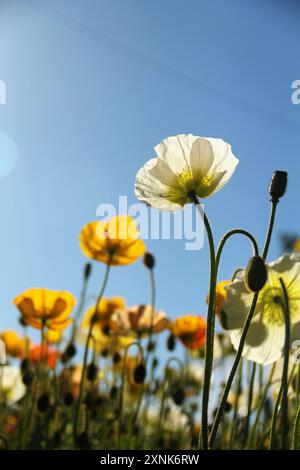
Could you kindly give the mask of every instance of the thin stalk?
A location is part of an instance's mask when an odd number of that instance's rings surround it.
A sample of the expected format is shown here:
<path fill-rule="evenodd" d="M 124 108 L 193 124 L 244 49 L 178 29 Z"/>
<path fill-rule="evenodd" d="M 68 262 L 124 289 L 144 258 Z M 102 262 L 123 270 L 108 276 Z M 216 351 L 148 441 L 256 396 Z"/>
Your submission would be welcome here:
<path fill-rule="evenodd" d="M 243 360 L 240 361 L 238 379 L 236 385 L 236 399 L 234 405 L 234 410 L 232 422 L 232 426 L 230 439 L 229 443 L 230 445 L 230 449 L 232 446 L 233 440 L 236 429 L 238 412 L 239 399 L 241 390 L 242 380 Z"/>
<path fill-rule="evenodd" d="M 247 317 L 244 325 L 239 345 L 234 362 L 227 381 L 223 394 L 213 425 L 210 437 L 209 442 L 210 447 L 212 447 L 217 434 L 218 429 L 223 415 L 225 406 L 230 389 L 241 358 L 246 339 L 250 326 L 255 310 L 259 294 L 260 293 L 255 293 L 253 297 L 252 303 Z M 269 221 L 269 225 L 267 235 L 263 252 L 263 259 L 266 259 L 267 255 L 273 230 L 276 211 L 277 204 L 272 202 L 271 207 L 271 213 Z"/>
<path fill-rule="evenodd" d="M 203 386 L 202 405 L 202 431 L 199 435 L 198 448 L 201 448 L 201 440 L 202 442 L 202 447 L 204 450 L 208 449 L 208 411 L 211 379 L 213 364 L 214 335 L 215 319 L 215 312 L 216 280 L 217 275 L 215 253 L 215 248 L 213 235 L 209 221 L 199 202 L 195 192 L 191 192 L 189 196 L 191 200 L 195 205 L 204 222 L 210 251 L 210 274 L 209 297 L 207 315 L 206 345 L 205 352 L 205 361 Z"/>
<path fill-rule="evenodd" d="M 282 422 L 282 448 L 283 450 L 288 448 L 288 434 L 289 430 L 288 413 L 288 376 L 289 356 L 291 336 L 290 312 L 288 295 L 286 287 L 284 282 L 282 278 L 280 278 L 280 281 L 284 296 L 284 303 L 283 307 L 285 322 L 285 334 L 284 357 L 284 361 L 282 377 Z"/>
<path fill-rule="evenodd" d="M 256 430 L 259 423 L 259 419 L 269 390 L 271 386 L 274 373 L 275 369 L 275 365 L 274 363 L 271 369 L 268 381 L 264 389 L 262 397 L 259 404 L 255 419 L 249 438 L 248 445 L 248 449 L 249 449 L 253 448 L 254 444 Z"/>
<path fill-rule="evenodd" d="M 81 405 L 82 404 L 84 387 L 86 370 L 90 339 L 91 339 L 93 331 L 94 323 L 95 322 L 91 321 L 86 341 L 84 354 L 82 372 L 80 385 L 79 396 L 75 412 L 74 427 L 73 431 L 74 441 L 76 443 L 78 423 L 79 421 Z M 111 258 L 107 265 L 103 282 L 96 304 L 95 308 L 95 312 L 97 312 L 99 305 L 104 293 L 107 283 L 111 265 L 112 255 Z"/>
<path fill-rule="evenodd" d="M 293 431 L 292 444 L 292 450 L 297 450 L 298 448 L 299 429 L 300 419 L 300 406 L 299 406 L 297 411 L 294 423 Z"/>
<path fill-rule="evenodd" d="M 246 421 L 244 432 L 244 445 L 245 445 L 248 439 L 249 430 L 251 413 L 252 409 L 253 397 L 254 385 L 255 381 L 256 369 L 256 362 L 253 362 L 252 366 L 252 370 L 251 374 L 249 387 L 248 394 L 248 403 Z"/>

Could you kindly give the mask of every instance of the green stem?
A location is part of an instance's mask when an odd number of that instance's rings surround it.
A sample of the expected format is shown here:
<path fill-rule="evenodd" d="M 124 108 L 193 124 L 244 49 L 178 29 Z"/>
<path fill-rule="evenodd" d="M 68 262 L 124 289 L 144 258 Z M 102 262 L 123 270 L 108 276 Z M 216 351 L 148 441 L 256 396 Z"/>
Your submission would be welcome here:
<path fill-rule="evenodd" d="M 264 391 L 256 414 L 255 421 L 252 428 L 249 439 L 248 444 L 248 449 L 249 449 L 253 448 L 254 444 L 256 430 L 259 423 L 259 419 L 269 390 L 271 386 L 274 373 L 275 369 L 275 365 L 274 363 L 271 369 L 269 379 L 264 389 Z"/>
<path fill-rule="evenodd" d="M 249 429 L 250 423 L 250 419 L 252 408 L 253 396 L 254 386 L 256 371 L 256 364 L 254 361 L 252 365 L 252 370 L 249 387 L 248 396 L 248 403 L 246 421 L 244 433 L 244 445 L 245 445 L 248 439 Z"/>
<path fill-rule="evenodd" d="M 248 332 L 255 310 L 259 294 L 260 293 L 255 293 L 253 297 L 252 303 L 247 317 L 244 325 L 239 345 L 234 362 L 227 381 L 223 394 L 213 425 L 209 441 L 210 446 L 212 447 L 217 434 L 218 428 L 220 424 L 230 389 L 241 358 L 244 346 Z M 271 213 L 269 223 L 268 231 L 263 252 L 263 259 L 266 259 L 267 255 L 273 230 L 276 211 L 277 204 L 272 203 L 271 208 Z"/>
<path fill-rule="evenodd" d="M 80 385 L 79 396 L 76 407 L 75 414 L 73 434 L 75 445 L 76 443 L 77 434 L 78 428 L 78 424 L 80 416 L 80 411 L 83 398 L 83 393 L 84 389 L 85 379 L 86 370 L 89 347 L 90 340 L 92 336 L 94 324 L 94 321 L 91 321 L 86 341 L 83 362 L 81 380 Z M 106 270 L 103 282 L 96 304 L 95 308 L 95 312 L 97 312 L 99 305 L 104 293 L 107 283 L 109 275 L 111 264 L 111 258 L 106 267 Z"/>
<path fill-rule="evenodd" d="M 199 433 L 198 449 L 201 447 L 201 434 L 202 436 L 202 446 L 204 450 L 208 450 L 208 411 L 210 390 L 210 386 L 213 364 L 214 337 L 215 319 L 215 311 L 216 282 L 217 272 L 215 254 L 215 248 L 213 235 L 209 221 L 195 193 L 191 193 L 189 196 L 192 201 L 198 210 L 200 215 L 203 219 L 206 230 L 209 245 L 210 255 L 210 276 L 209 297 L 207 315 L 206 347 L 205 352 L 204 382 L 203 383 L 202 408 L 202 433 Z"/>
<path fill-rule="evenodd" d="M 286 288 L 285 284 L 282 278 L 280 278 L 280 281 L 284 296 L 284 303 L 283 308 L 285 320 L 285 334 L 284 357 L 284 361 L 282 377 L 282 422 L 282 449 L 284 450 L 288 448 L 288 434 L 289 430 L 288 415 L 288 376 L 289 356 L 291 336 L 290 313 L 288 294 Z"/>
<path fill-rule="evenodd" d="M 237 421 L 238 412 L 239 400 L 241 391 L 242 381 L 243 361 L 242 359 L 240 362 L 238 379 L 236 385 L 236 399 L 234 405 L 234 410 L 232 422 L 232 426 L 230 439 L 229 444 L 230 444 L 230 448 L 232 447 L 233 439 L 236 431 Z"/>
<path fill-rule="evenodd" d="M 292 446 L 292 450 L 297 450 L 298 448 L 299 427 L 300 421 L 300 407 L 299 405 L 296 415 L 293 430 Z"/>

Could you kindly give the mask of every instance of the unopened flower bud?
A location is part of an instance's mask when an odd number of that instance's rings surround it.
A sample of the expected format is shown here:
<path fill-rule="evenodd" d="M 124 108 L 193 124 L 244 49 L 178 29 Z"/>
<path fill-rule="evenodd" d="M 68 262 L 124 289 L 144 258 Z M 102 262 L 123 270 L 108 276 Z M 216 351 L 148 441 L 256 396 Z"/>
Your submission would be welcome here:
<path fill-rule="evenodd" d="M 121 356 L 119 352 L 115 352 L 113 356 L 113 362 L 115 365 L 119 363 L 121 359 Z"/>
<path fill-rule="evenodd" d="M 115 399 L 118 393 L 118 389 L 117 387 L 113 385 L 111 388 L 110 393 L 110 398 L 114 399 L 114 397 Z"/>
<path fill-rule="evenodd" d="M 135 383 L 140 384 L 141 384 L 144 382 L 146 375 L 146 371 L 145 367 L 143 363 L 141 363 L 137 365 L 134 370 L 134 379 Z"/>
<path fill-rule="evenodd" d="M 93 363 L 92 363 L 88 365 L 87 372 L 87 379 L 91 382 L 95 380 L 97 373 L 98 369 L 96 365 Z"/>
<path fill-rule="evenodd" d="M 172 395 L 173 400 L 175 404 L 179 406 L 183 404 L 185 398 L 185 394 L 183 389 L 181 388 L 177 388 Z"/>
<path fill-rule="evenodd" d="M 64 353 L 66 358 L 69 359 L 73 358 L 76 354 L 76 348 L 74 344 L 72 343 L 70 343 L 67 347 Z"/>
<path fill-rule="evenodd" d="M 48 394 L 45 393 L 41 395 L 40 396 L 37 401 L 37 408 L 40 413 L 42 413 L 46 412 L 48 408 L 50 403 L 49 404 L 49 399 Z"/>
<path fill-rule="evenodd" d="M 71 392 L 67 392 L 64 397 L 64 404 L 69 407 L 70 406 L 72 405 L 74 400 L 73 395 Z"/>
<path fill-rule="evenodd" d="M 167 348 L 169 351 L 173 351 L 175 348 L 175 338 L 173 334 L 170 334 L 167 340 Z"/>
<path fill-rule="evenodd" d="M 278 203 L 280 198 L 285 194 L 287 186 L 288 176 L 287 172 L 277 170 L 279 171 L 274 171 L 274 172 L 271 179 L 269 187 L 269 193 L 271 197 L 271 201 L 274 203 Z"/>
<path fill-rule="evenodd" d="M 24 385 L 27 386 L 31 385 L 33 381 L 33 376 L 30 372 L 26 371 L 22 376 L 22 380 Z"/>
<path fill-rule="evenodd" d="M 248 290 L 254 292 L 259 292 L 264 286 L 267 280 L 267 270 L 265 262 L 262 257 L 258 256 L 253 256 L 249 261 L 245 273 L 245 284 Z"/>
<path fill-rule="evenodd" d="M 84 280 L 87 281 L 91 274 L 92 268 L 92 264 L 90 263 L 86 263 L 84 269 Z"/>
<path fill-rule="evenodd" d="M 143 259 L 143 262 L 146 267 L 151 270 L 155 267 L 155 256 L 148 252 L 146 252 Z"/>

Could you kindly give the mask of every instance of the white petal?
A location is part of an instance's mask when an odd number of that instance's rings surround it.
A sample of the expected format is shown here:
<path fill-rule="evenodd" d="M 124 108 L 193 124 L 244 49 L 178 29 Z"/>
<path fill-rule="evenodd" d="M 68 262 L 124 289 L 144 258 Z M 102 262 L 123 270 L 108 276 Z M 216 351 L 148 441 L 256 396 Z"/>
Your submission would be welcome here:
<path fill-rule="evenodd" d="M 277 361 L 283 356 L 285 336 L 285 329 L 284 325 L 280 326 L 266 324 L 260 321 L 254 323 L 250 326 L 243 352 L 243 357 L 260 364 L 267 365 Z M 230 338 L 235 349 L 237 350 L 240 342 L 242 330 L 235 330 L 230 333 Z"/>
<path fill-rule="evenodd" d="M 197 180 L 201 180 L 205 176 L 207 175 L 214 161 L 214 155 L 213 148 L 211 144 L 208 139 L 202 138 L 197 138 L 193 143 L 190 154 L 190 164 L 193 177 Z"/>
<path fill-rule="evenodd" d="M 162 158 L 167 164 L 172 171 L 176 174 L 180 174 L 186 170 L 190 168 L 190 158 L 191 150 L 193 143 L 199 138 L 189 134 L 181 134 L 169 137 L 160 142 L 155 148 L 155 150 L 159 158 Z"/>
<path fill-rule="evenodd" d="M 144 202 L 153 207 L 164 210 L 169 211 L 173 211 L 177 210 L 182 209 L 182 205 L 174 203 L 168 200 L 169 187 L 164 184 L 159 180 L 150 173 L 157 164 L 158 158 L 153 158 L 146 163 L 138 172 L 136 177 L 135 186 L 135 194 L 138 199 Z M 165 173 L 164 178 L 166 178 L 169 176 Z"/>
<path fill-rule="evenodd" d="M 226 184 L 233 174 L 239 161 L 233 154 L 231 149 L 231 145 L 227 143 L 221 139 L 210 138 L 206 138 L 211 144 L 213 149 L 214 155 L 214 161 L 212 166 L 209 172 L 210 176 L 217 181 L 217 185 L 213 192 L 214 194 L 218 191 Z"/>

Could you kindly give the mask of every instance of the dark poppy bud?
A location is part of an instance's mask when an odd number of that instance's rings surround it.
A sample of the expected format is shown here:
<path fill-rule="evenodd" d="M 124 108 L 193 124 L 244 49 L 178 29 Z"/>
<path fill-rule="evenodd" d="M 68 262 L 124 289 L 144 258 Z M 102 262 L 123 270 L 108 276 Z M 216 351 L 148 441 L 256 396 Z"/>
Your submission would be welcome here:
<path fill-rule="evenodd" d="M 158 365 L 158 360 L 155 356 L 152 361 L 152 368 L 155 369 Z"/>
<path fill-rule="evenodd" d="M 84 278 L 86 282 L 90 276 L 92 269 L 92 264 L 90 263 L 86 263 L 84 269 Z"/>
<path fill-rule="evenodd" d="M 167 340 L 167 348 L 169 351 L 173 351 L 175 348 L 175 338 L 173 334 L 170 334 Z"/>
<path fill-rule="evenodd" d="M 259 292 L 264 286 L 267 280 L 267 270 L 265 262 L 262 257 L 258 256 L 253 256 L 249 261 L 245 273 L 245 284 L 248 290 L 254 292 Z"/>
<path fill-rule="evenodd" d="M 74 344 L 72 343 L 70 343 L 67 347 L 65 351 L 65 354 L 68 359 L 69 359 L 73 358 L 76 354 L 76 348 Z"/>
<path fill-rule="evenodd" d="M 101 353 L 102 357 L 106 358 L 108 355 L 108 349 L 103 349 Z"/>
<path fill-rule="evenodd" d="M 105 325 L 102 329 L 103 334 L 107 336 L 110 334 L 110 327 L 107 325 Z"/>
<path fill-rule="evenodd" d="M 24 317 L 20 317 L 19 320 L 20 325 L 24 327 L 28 327 L 26 326 L 28 325 Z"/>
<path fill-rule="evenodd" d="M 146 375 L 146 371 L 145 367 L 143 363 L 140 363 L 135 367 L 133 375 L 135 383 L 140 384 L 141 384 L 144 382 Z"/>
<path fill-rule="evenodd" d="M 93 363 L 92 363 L 88 365 L 87 372 L 87 379 L 91 382 L 95 380 L 97 373 L 98 369 L 96 365 Z"/>
<path fill-rule="evenodd" d="M 26 372 L 22 375 L 22 380 L 25 386 L 28 386 L 32 384 L 33 380 L 33 375 L 29 372 L 28 371 Z"/>
<path fill-rule="evenodd" d="M 147 347 L 147 351 L 151 352 L 155 349 L 156 345 L 156 343 L 154 342 L 150 342 Z"/>
<path fill-rule="evenodd" d="M 48 394 L 44 393 L 38 398 L 37 403 L 37 408 L 40 413 L 42 413 L 46 412 L 48 408 L 50 403 L 49 404 L 49 399 Z"/>
<path fill-rule="evenodd" d="M 84 431 L 77 436 L 76 441 L 77 446 L 81 449 L 86 449 L 89 445 L 88 435 L 87 432 Z"/>
<path fill-rule="evenodd" d="M 154 268 L 155 264 L 155 258 L 151 253 L 147 252 L 146 252 L 143 259 L 143 262 L 146 267 L 151 270 Z"/>
<path fill-rule="evenodd" d="M 172 393 L 172 398 L 175 404 L 180 406 L 181 405 L 183 404 L 185 398 L 185 394 L 183 389 L 181 388 L 177 388 L 173 394 Z"/>
<path fill-rule="evenodd" d="M 110 396 L 112 399 L 116 398 L 116 397 L 118 393 L 118 388 L 116 386 L 112 386 L 111 390 L 110 391 Z"/>
<path fill-rule="evenodd" d="M 269 187 L 269 193 L 271 197 L 271 201 L 274 203 L 278 203 L 280 198 L 285 194 L 287 186 L 288 179 L 288 175 L 287 172 L 283 171 L 274 171 L 274 172 L 271 179 Z"/>
<path fill-rule="evenodd" d="M 20 364 L 20 369 L 23 374 L 28 370 L 29 366 L 30 363 L 28 359 L 23 359 Z"/>
<path fill-rule="evenodd" d="M 113 356 L 113 362 L 114 364 L 118 364 L 120 362 L 121 358 L 121 356 L 119 352 L 116 352 Z"/>
<path fill-rule="evenodd" d="M 70 406 L 72 405 L 74 400 L 73 395 L 71 392 L 67 392 L 64 397 L 64 403 L 66 406 Z"/>

